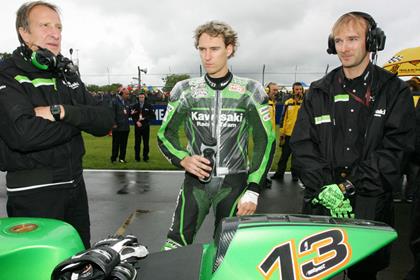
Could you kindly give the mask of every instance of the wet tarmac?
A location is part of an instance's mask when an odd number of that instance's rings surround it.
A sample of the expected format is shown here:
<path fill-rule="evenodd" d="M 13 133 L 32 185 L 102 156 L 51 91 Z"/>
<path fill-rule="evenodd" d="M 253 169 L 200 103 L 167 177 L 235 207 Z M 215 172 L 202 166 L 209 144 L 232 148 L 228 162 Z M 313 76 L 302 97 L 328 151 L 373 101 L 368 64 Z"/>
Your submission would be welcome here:
<path fill-rule="evenodd" d="M 133 171 L 86 170 L 84 174 L 88 192 L 90 206 L 92 241 L 96 241 L 105 238 L 110 234 L 115 233 L 131 213 L 136 212 L 135 217 L 127 228 L 126 232 L 136 235 L 143 244 L 147 245 L 151 252 L 158 252 L 165 239 L 175 205 L 176 198 L 183 179 L 183 173 L 175 171 L 149 171 L 145 172 Z M 300 213 L 303 192 L 298 183 L 291 182 L 290 174 L 286 174 L 284 182 L 273 181 L 271 189 L 267 189 L 261 194 L 258 209 L 259 213 Z M 392 262 L 389 268 L 378 275 L 378 279 L 402 279 L 411 266 L 412 261 L 408 246 L 409 222 L 411 205 L 404 203 L 396 204 L 396 226 L 399 236 L 398 240 L 394 243 L 393 248 Z M 214 218 L 209 214 L 196 238 L 195 243 L 206 243 L 212 239 Z M 0 216 L 6 216 L 6 201 L 5 186 L 0 189 Z M 0 173 L 0 185 L 5 185 L 4 173 Z M 337 277 L 333 279 L 342 279 L 342 277 Z"/>

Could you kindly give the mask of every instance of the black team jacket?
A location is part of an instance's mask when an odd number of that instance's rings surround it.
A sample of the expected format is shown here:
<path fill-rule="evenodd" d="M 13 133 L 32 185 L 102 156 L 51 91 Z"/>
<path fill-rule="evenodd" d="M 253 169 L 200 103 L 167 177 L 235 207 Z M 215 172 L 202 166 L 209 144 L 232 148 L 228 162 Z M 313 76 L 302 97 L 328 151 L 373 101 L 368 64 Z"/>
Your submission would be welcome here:
<path fill-rule="evenodd" d="M 58 187 L 74 182 L 82 173 L 82 158 L 85 152 L 84 144 L 81 133 L 83 131 L 96 136 L 106 135 L 113 125 L 113 114 L 110 108 L 101 104 L 93 98 L 77 75 L 67 76 L 52 70 L 41 70 L 35 67 L 28 58 L 23 47 L 19 47 L 13 53 L 12 57 L 0 62 L 0 169 L 7 172 L 6 179 L 8 194 L 19 193 L 38 189 Z M 49 106 L 54 104 L 60 104 L 64 106 L 65 116 L 63 120 L 53 122 L 36 116 L 34 108 L 40 106 Z"/>

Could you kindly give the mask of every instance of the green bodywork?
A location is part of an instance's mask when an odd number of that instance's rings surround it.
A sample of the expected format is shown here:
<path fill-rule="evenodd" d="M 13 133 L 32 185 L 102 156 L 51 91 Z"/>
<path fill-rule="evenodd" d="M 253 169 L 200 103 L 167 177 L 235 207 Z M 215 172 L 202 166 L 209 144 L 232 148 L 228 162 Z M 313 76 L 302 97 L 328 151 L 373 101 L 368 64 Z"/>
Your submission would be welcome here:
<path fill-rule="evenodd" d="M 18 280 L 22 279 L 41 280 L 50 279 L 51 272 L 57 264 L 84 249 L 81 239 L 74 228 L 70 225 L 60 221 L 50 219 L 34 218 L 0 218 L 0 279 L 11 279 Z"/>
<path fill-rule="evenodd" d="M 385 246 L 397 238 L 397 232 L 390 227 L 382 223 L 350 219 L 333 219 L 329 217 L 301 216 L 284 215 L 260 218 L 254 217 L 245 222 L 239 222 L 236 231 L 231 239 L 229 246 L 219 267 L 212 273 L 216 253 L 222 239 L 227 240 L 233 234 L 219 235 L 219 242 L 204 245 L 203 250 L 200 280 L 237 279 L 286 279 L 290 280 L 299 279 L 328 279 Z M 307 274 L 305 276 L 302 269 L 305 265 Z M 298 217 L 294 222 L 290 217 Z M 266 270 L 261 269 L 265 263 Z M 308 249 L 304 252 L 299 252 L 303 249 Z M 309 265 L 313 269 L 308 269 Z"/>
<path fill-rule="evenodd" d="M 204 280 L 261 279 L 299 280 L 304 279 L 328 279 L 387 245 L 397 238 L 395 230 L 383 223 L 352 219 L 339 219 L 321 216 L 293 215 L 256 215 L 223 219 L 214 242 L 202 245 L 201 260 L 195 267 L 199 268 L 191 279 Z M 83 245 L 76 231 L 69 225 L 60 221 L 37 218 L 0 218 L 0 279 L 50 279 L 51 272 L 57 264 L 83 250 Z M 140 266 L 139 279 L 174 279 L 168 270 L 162 267 L 163 259 L 168 256 L 184 252 L 185 247 L 172 250 L 170 254 L 158 252 L 159 258 L 148 257 L 156 262 L 157 266 Z M 185 267 L 180 267 L 185 271 L 193 271 L 192 267 L 188 267 L 188 257 L 178 256 L 185 260 Z M 163 273 L 163 278 L 155 278 L 157 272 Z M 147 273 L 147 267 L 152 267 L 152 273 Z M 163 271 L 155 271 L 156 267 L 160 267 Z M 142 278 L 146 273 L 150 277 Z M 28 232 L 23 230 L 29 228 Z"/>

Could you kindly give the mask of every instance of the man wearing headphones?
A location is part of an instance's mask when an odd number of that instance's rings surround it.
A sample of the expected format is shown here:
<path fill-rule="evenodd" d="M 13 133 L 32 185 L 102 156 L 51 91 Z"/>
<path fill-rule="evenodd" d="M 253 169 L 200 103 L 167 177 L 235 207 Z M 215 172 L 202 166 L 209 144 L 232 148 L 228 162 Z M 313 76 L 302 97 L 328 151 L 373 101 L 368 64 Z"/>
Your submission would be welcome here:
<path fill-rule="evenodd" d="M 277 169 L 275 173 L 271 178 L 277 180 L 283 180 L 288 160 L 291 154 L 291 151 L 289 143 L 295 124 L 301 104 L 303 100 L 304 89 L 302 84 L 299 82 L 295 82 L 292 86 L 292 97 L 286 100 L 282 114 L 282 117 L 280 123 L 280 131 L 279 146 L 282 147 L 282 151 L 281 156 L 278 162 Z M 293 183 L 298 181 L 298 176 L 293 164 L 293 156 L 292 159 L 291 169 L 292 179 Z"/>
<path fill-rule="evenodd" d="M 54 218 L 66 221 L 75 227 L 86 247 L 90 246 L 90 227 L 88 203 L 82 171 L 82 158 L 85 151 L 81 131 L 97 136 L 104 136 L 111 128 L 113 120 L 112 112 L 108 107 L 100 105 L 87 91 L 71 61 L 61 55 L 61 22 L 57 6 L 41 1 L 24 3 L 17 12 L 16 29 L 21 46 L 14 51 L 12 57 L 3 61 L 0 66 L 0 169 L 7 172 L 6 176 L 7 192 L 7 212 L 10 217 L 22 216 Z"/>
<path fill-rule="evenodd" d="M 318 81 L 312 83 L 299 112 L 298 119 L 290 143 L 295 158 L 294 162 L 299 171 L 299 176 L 305 186 L 303 213 L 325 215 L 336 217 L 351 217 L 381 221 L 393 226 L 392 187 L 400 181 L 405 156 L 414 149 L 414 110 L 409 89 L 399 78 L 370 62 L 370 54 L 383 49 L 385 42 L 384 32 L 378 27 L 372 17 L 363 12 L 350 12 L 341 16 L 334 25 L 328 43 L 328 53 L 337 55 L 342 65 L 334 70 Z M 389 265 L 390 248 L 388 246 L 349 269 L 348 273 L 349 279 L 376 279 L 376 273 Z"/>

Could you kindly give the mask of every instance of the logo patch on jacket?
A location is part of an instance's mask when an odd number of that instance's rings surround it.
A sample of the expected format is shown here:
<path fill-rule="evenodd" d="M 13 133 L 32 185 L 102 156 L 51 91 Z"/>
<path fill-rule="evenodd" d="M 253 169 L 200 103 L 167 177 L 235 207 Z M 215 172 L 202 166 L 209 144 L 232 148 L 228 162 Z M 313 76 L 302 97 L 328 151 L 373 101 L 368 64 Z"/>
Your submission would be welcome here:
<path fill-rule="evenodd" d="M 74 89 L 78 88 L 80 84 L 77 82 L 72 83 L 62 80 L 63 84 L 72 89 Z"/>
<path fill-rule="evenodd" d="M 315 117 L 315 125 L 317 125 L 325 123 L 329 123 L 331 122 L 331 118 L 330 115 L 323 115 L 321 116 Z"/>
<path fill-rule="evenodd" d="M 232 83 L 229 86 L 229 90 L 233 92 L 244 93 L 245 91 L 245 87 L 238 84 Z"/>
<path fill-rule="evenodd" d="M 0 90 L 2 90 L 6 88 L 6 85 L 0 85 Z"/>
<path fill-rule="evenodd" d="M 386 112 L 386 109 L 377 109 L 375 112 L 374 116 L 379 117 L 385 116 Z"/>
<path fill-rule="evenodd" d="M 270 121 L 271 119 L 269 110 L 269 106 L 264 106 L 259 109 L 259 112 L 261 116 L 264 121 Z"/>

